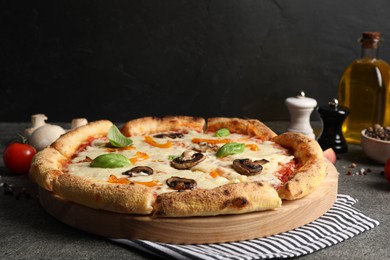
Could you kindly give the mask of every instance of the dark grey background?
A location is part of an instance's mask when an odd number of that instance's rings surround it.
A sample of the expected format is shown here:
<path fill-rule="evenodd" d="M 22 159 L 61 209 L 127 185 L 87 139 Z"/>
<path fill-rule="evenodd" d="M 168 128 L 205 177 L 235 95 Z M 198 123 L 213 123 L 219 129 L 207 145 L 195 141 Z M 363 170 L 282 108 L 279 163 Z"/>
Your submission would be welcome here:
<path fill-rule="evenodd" d="M 86 117 L 89 121 L 105 118 L 115 121 L 123 121 L 140 116 L 176 114 L 200 116 L 236 116 L 257 118 L 263 120 L 286 120 L 290 118 L 283 101 L 301 89 L 305 90 L 307 95 L 324 104 L 337 95 L 337 83 L 345 67 L 361 54 L 357 40 L 363 31 L 381 31 L 385 41 L 381 49 L 381 58 L 390 60 L 390 24 L 390 1 L 336 0 L 319 1 L 305 0 L 207 1 L 203 0 L 185 1 L 97 1 L 15 1 L 0 1 L 0 121 L 29 121 L 32 114 L 43 113 L 49 117 L 49 121 L 68 121 L 76 117 Z"/>

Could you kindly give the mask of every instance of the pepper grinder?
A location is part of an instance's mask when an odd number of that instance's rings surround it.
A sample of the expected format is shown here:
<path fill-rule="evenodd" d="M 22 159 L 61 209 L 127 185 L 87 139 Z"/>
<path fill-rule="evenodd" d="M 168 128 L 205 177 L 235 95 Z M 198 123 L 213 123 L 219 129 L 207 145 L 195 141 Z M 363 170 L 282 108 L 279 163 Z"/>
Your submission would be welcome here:
<path fill-rule="evenodd" d="M 347 107 L 339 106 L 338 104 L 338 100 L 334 98 L 329 102 L 327 106 L 319 106 L 318 111 L 322 120 L 323 125 L 323 129 L 318 141 L 323 150 L 331 148 L 337 153 L 344 153 L 348 151 L 348 146 L 346 141 L 342 133 L 342 125 L 344 121 L 350 112 L 350 111 Z"/>
<path fill-rule="evenodd" d="M 310 116 L 317 104 L 317 102 L 315 99 L 307 97 L 306 96 L 304 91 L 300 91 L 295 97 L 290 97 L 285 100 L 285 103 L 290 113 L 290 125 L 287 131 L 302 133 L 314 139 L 315 137 L 313 130 L 310 124 Z"/>

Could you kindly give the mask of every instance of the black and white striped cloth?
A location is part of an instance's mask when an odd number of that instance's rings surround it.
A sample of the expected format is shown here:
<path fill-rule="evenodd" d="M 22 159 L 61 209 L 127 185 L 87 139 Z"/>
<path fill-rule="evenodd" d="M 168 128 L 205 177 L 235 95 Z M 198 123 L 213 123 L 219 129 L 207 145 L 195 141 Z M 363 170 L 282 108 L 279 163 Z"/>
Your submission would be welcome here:
<path fill-rule="evenodd" d="M 112 239 L 112 240 L 138 249 L 154 255 L 169 259 L 257 259 L 284 258 L 302 256 L 336 244 L 378 226 L 379 222 L 368 217 L 363 214 L 357 209 L 352 206 L 358 201 L 347 195 L 338 195 L 336 201 L 331 209 L 318 219 L 308 224 L 293 230 L 269 237 L 243 241 L 227 243 L 200 245 L 176 245 L 140 240 Z"/>

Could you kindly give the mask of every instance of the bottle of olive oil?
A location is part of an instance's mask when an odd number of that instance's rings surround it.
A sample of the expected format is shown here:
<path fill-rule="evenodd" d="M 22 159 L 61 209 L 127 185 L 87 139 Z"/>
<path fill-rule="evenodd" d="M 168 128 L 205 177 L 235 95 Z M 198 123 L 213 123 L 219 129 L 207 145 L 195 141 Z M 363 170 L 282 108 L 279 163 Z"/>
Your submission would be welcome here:
<path fill-rule="evenodd" d="M 377 123 L 383 125 L 390 126 L 390 66 L 378 57 L 379 44 L 381 40 L 379 32 L 364 32 L 360 40 L 361 46 L 361 57 L 350 64 L 344 72 L 339 82 L 338 97 L 340 105 L 350 108 L 350 114 L 346 119 L 342 127 L 342 131 L 345 138 L 348 143 L 360 143 L 360 134 L 362 130 Z"/>

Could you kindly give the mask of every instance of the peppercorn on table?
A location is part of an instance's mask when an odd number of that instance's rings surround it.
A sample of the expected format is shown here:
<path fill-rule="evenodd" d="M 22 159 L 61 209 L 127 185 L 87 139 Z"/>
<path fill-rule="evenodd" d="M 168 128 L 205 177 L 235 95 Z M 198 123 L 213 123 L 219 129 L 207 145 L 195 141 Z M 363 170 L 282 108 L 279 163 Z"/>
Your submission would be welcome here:
<path fill-rule="evenodd" d="M 38 258 L 46 259 L 53 258 L 62 259 L 77 258 L 100 259 L 112 258 L 127 259 L 148 259 L 156 257 L 133 247 L 127 247 L 104 237 L 97 236 L 69 227 L 51 216 L 40 205 L 37 186 L 30 181 L 27 175 L 15 175 L 10 173 L 1 159 L 0 164 L 0 188 L 4 191 L 0 195 L 0 205 L 1 237 L 0 241 L 1 255 L 3 259 Z M 349 145 L 349 152 L 340 155 L 336 163 L 336 167 L 339 173 L 338 193 L 348 195 L 358 200 L 354 207 L 360 210 L 363 214 L 380 222 L 379 226 L 337 244 L 304 256 L 299 257 L 305 259 L 327 259 L 333 257 L 341 259 L 384 259 L 389 258 L 390 254 L 387 247 L 388 235 L 390 231 L 389 216 L 390 208 L 390 185 L 386 180 L 383 174 L 383 165 L 374 163 L 364 155 L 359 145 Z M 0 123 L 0 149 L 2 153 L 6 145 L 27 127 L 30 123 Z M 288 122 L 266 122 L 275 132 L 283 132 L 288 127 Z M 57 123 L 66 128 L 70 127 L 66 124 Z"/>

